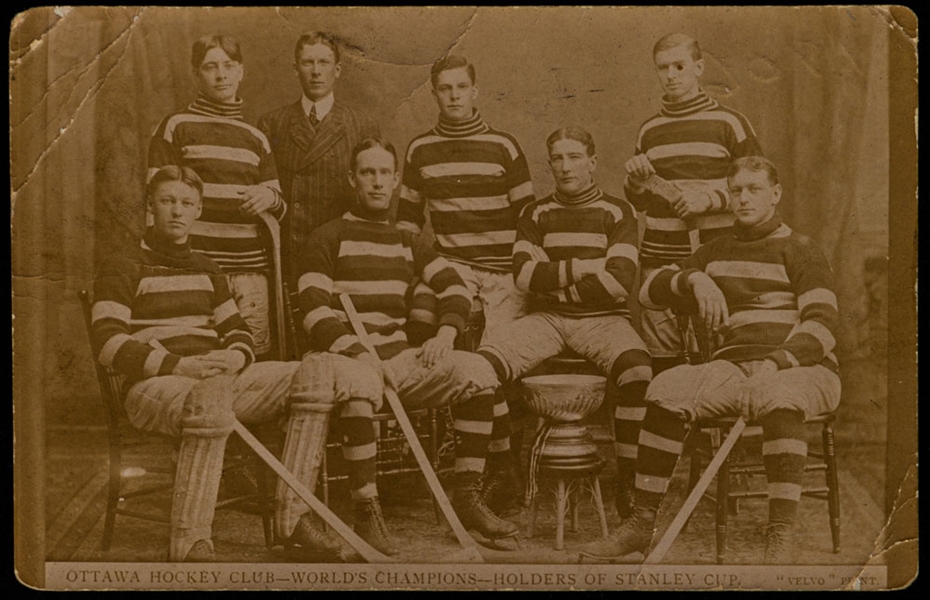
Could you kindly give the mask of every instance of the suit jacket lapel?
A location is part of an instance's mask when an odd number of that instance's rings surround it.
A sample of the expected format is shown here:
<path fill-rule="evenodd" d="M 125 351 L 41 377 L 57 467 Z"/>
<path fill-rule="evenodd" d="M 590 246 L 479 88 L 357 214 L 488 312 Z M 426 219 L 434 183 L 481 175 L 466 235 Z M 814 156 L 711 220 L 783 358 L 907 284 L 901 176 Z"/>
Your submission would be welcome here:
<path fill-rule="evenodd" d="M 306 115 L 305 116 L 300 100 L 296 104 L 292 105 L 288 115 L 288 121 L 286 125 L 286 130 L 294 142 L 301 150 L 304 154 L 308 152 L 313 145 L 316 134 L 310 125 Z"/>
<path fill-rule="evenodd" d="M 332 109 L 320 123 L 317 128 L 316 134 L 313 138 L 305 159 L 309 164 L 317 160 L 344 135 L 346 130 L 345 126 L 344 113 L 341 106 L 335 102 Z M 307 130 L 311 129 L 307 121 L 306 126 Z"/>

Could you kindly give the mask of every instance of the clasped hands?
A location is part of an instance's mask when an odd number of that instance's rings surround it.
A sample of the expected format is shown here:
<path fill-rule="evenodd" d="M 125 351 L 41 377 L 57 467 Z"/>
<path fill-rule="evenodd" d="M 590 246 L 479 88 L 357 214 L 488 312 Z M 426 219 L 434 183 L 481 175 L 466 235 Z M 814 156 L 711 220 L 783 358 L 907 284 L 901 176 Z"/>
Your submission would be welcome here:
<path fill-rule="evenodd" d="M 223 374 L 235 375 L 245 366 L 246 356 L 239 350 L 212 350 L 206 354 L 182 357 L 174 368 L 171 374 L 198 379 L 204 379 Z"/>

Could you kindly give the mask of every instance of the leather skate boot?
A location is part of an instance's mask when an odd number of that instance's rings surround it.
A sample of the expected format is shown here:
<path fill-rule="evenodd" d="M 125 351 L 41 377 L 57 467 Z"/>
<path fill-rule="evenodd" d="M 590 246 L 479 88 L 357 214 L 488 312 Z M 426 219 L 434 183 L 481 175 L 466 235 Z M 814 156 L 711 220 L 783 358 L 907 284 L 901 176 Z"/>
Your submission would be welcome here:
<path fill-rule="evenodd" d="M 392 556 L 398 554 L 399 550 L 394 541 L 391 537 L 384 520 L 378 497 L 369 499 L 355 501 L 355 519 L 354 530 L 359 536 L 373 547 L 385 555 Z"/>
<path fill-rule="evenodd" d="M 465 528 L 474 530 L 489 540 L 495 540 L 507 538 L 515 538 L 518 532 L 518 527 L 514 524 L 500 518 L 490 510 L 481 498 L 480 475 L 476 473 L 457 474 L 456 479 L 457 484 L 452 503 L 454 509 Z"/>
<path fill-rule="evenodd" d="M 624 521 L 609 537 L 586 545 L 581 549 L 580 556 L 603 560 L 614 560 L 636 552 L 641 552 L 645 554 L 652 540 L 654 532 L 654 514 L 650 515 L 641 511 L 633 510 L 631 516 Z"/>
<path fill-rule="evenodd" d="M 766 528 L 766 544 L 763 562 L 767 564 L 779 565 L 792 564 L 792 554 L 794 549 L 792 525 L 785 523 L 769 523 Z"/>
<path fill-rule="evenodd" d="M 215 553 L 211 542 L 207 540 L 198 540 L 190 549 L 182 562 L 195 563 L 204 563 L 215 562 Z"/>
<path fill-rule="evenodd" d="M 633 494 L 635 482 L 635 473 L 632 472 L 628 473 L 621 473 L 617 482 L 617 493 L 615 499 L 615 504 L 617 513 L 621 520 L 625 520 L 631 517 L 633 512 Z"/>
<path fill-rule="evenodd" d="M 489 466 L 489 470 L 484 476 L 480 494 L 481 499 L 494 514 L 501 517 L 517 514 L 522 510 L 522 496 L 521 489 L 518 485 L 516 474 L 510 463 Z"/>
<path fill-rule="evenodd" d="M 310 515 L 303 515 L 297 522 L 291 535 L 281 542 L 287 550 L 297 550 L 301 558 L 310 561 L 338 562 L 342 560 L 342 550 L 340 542 L 329 534 L 323 531 L 314 524 Z"/>

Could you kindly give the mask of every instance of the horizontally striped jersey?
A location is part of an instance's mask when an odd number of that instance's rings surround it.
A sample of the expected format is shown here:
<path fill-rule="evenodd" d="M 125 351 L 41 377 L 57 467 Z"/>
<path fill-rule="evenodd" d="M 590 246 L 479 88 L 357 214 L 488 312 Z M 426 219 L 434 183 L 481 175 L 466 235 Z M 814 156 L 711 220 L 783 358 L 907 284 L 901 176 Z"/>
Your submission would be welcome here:
<path fill-rule="evenodd" d="M 666 198 L 638 188 L 627 178 L 624 189 L 626 197 L 638 211 L 646 211 L 645 231 L 640 251 L 644 266 L 658 266 L 687 258 L 699 246 L 728 231 L 734 220 L 730 207 L 726 176 L 730 162 L 737 157 L 763 154 L 749 121 L 740 113 L 721 105 L 701 90 L 698 96 L 690 100 L 679 102 L 664 101 L 659 114 L 649 119 L 641 126 L 635 150 L 636 155 L 645 154 L 655 169 L 657 175 L 683 189 L 708 194 L 713 206 L 710 212 L 684 220 L 680 219 Z"/>
<path fill-rule="evenodd" d="M 675 304 L 677 299 L 694 297 L 687 277 L 698 269 L 712 278 L 725 296 L 729 313 L 729 324 L 722 333 L 722 341 L 713 357 L 737 362 L 770 358 L 782 369 L 822 364 L 834 371 L 838 370 L 834 333 L 838 317 L 832 272 L 824 255 L 809 238 L 794 232 L 777 216 L 767 222 L 749 229 L 734 225 L 733 234 L 718 237 L 699 249 L 693 256 L 677 264 L 664 267 L 656 271 L 643 283 L 639 301 L 648 308 L 659 309 Z"/>
<path fill-rule="evenodd" d="M 236 349 L 246 355 L 246 366 L 254 360 L 252 337 L 230 293 L 225 275 L 215 263 L 198 253 L 192 252 L 189 244 L 175 245 L 160 239 L 149 229 L 138 248 L 127 256 L 112 257 L 104 263 L 96 278 L 92 311 L 92 327 L 96 357 L 100 364 L 114 369 L 134 381 L 156 376 L 170 375 L 182 357 L 204 354 L 216 349 Z"/>
<path fill-rule="evenodd" d="M 627 202 L 603 193 L 595 184 L 571 197 L 557 191 L 553 195 L 530 204 L 522 211 L 518 224 L 517 239 L 514 245 L 513 268 L 516 286 L 522 291 L 530 293 L 530 311 L 549 310 L 564 314 L 583 316 L 618 314 L 630 319 L 627 299 L 634 283 L 638 259 L 637 248 L 637 223 L 634 211 Z M 597 264 L 597 274 L 575 275 L 582 262 Z"/>
<path fill-rule="evenodd" d="M 414 139 L 407 149 L 397 216 L 398 228 L 419 234 L 425 223 L 425 207 L 429 210 L 430 221 L 436 238 L 435 248 L 445 257 L 460 262 L 500 271 L 510 271 L 517 218 L 523 206 L 535 199 L 526 158 L 517 140 L 508 134 L 490 128 L 475 111 L 472 118 L 463 122 L 452 122 L 441 118 L 433 130 Z"/>
<path fill-rule="evenodd" d="M 269 252 L 261 236 L 263 224 L 260 218 L 247 216 L 238 210 L 244 198 L 240 193 L 246 186 L 261 185 L 273 189 L 279 202 L 269 211 L 280 222 L 287 208 L 283 201 L 270 145 L 262 131 L 242 121 L 241 100 L 231 103 L 215 103 L 201 95 L 186 109 L 165 118 L 153 134 L 148 154 L 148 179 L 163 166 L 174 164 L 192 168 L 204 182 L 203 211 L 191 230 L 192 248 L 209 256 L 226 272 L 244 272 L 262 270 L 270 267 Z"/>
<path fill-rule="evenodd" d="M 410 346 L 405 330 L 409 312 L 407 300 L 413 280 L 418 277 L 433 289 L 438 298 L 439 326 L 450 325 L 462 333 L 471 307 L 471 300 L 462 280 L 451 265 L 430 247 L 416 243 L 416 235 L 400 230 L 385 220 L 372 220 L 358 208 L 310 233 L 309 253 L 303 257 L 304 273 L 298 281 L 299 299 L 304 328 L 313 349 L 354 356 L 366 350 L 355 334 L 341 303 L 340 294 L 347 293 L 359 314 L 370 339 L 381 359 L 389 359 Z"/>

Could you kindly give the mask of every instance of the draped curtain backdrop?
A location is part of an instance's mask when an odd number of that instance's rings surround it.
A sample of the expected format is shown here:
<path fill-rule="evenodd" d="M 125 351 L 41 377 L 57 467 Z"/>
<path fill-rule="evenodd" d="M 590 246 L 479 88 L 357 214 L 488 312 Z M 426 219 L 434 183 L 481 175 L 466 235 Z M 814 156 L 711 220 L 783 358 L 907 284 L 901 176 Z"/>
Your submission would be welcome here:
<path fill-rule="evenodd" d="M 193 100 L 196 87 L 189 62 L 191 43 L 201 35 L 220 31 L 238 37 L 244 53 L 245 77 L 240 89 L 248 122 L 300 96 L 293 65 L 293 46 L 301 31 L 331 30 L 345 41 L 337 98 L 376 116 L 386 137 L 402 151 L 411 138 L 433 126 L 437 112 L 428 81 L 430 65 L 450 50 L 466 55 L 478 67 L 479 107 L 489 124 L 515 134 L 526 151 L 538 195 L 554 189 L 546 164 L 545 139 L 554 128 L 574 123 L 592 130 L 600 157 L 596 177 L 605 191 L 621 195 L 623 164 L 633 150 L 639 125 L 658 110 L 661 92 L 652 67 L 651 47 L 658 37 L 674 31 L 688 32 L 701 42 L 706 63 L 704 86 L 714 97 L 749 116 L 766 154 L 779 166 L 785 191 L 780 210 L 789 223 L 821 244 L 835 269 L 843 326 L 840 337 L 840 357 L 868 352 L 863 267 L 866 257 L 887 255 L 888 169 L 888 28 L 884 14 L 873 8 L 596 8 L 205 9 L 137 8 L 39 8 L 17 17 L 11 37 L 12 249 L 16 395 L 42 404 L 49 422 L 93 421 L 97 414 L 92 363 L 75 293 L 92 285 L 96 261 L 138 240 L 144 222 L 143 187 L 148 139 L 161 117 Z"/>

